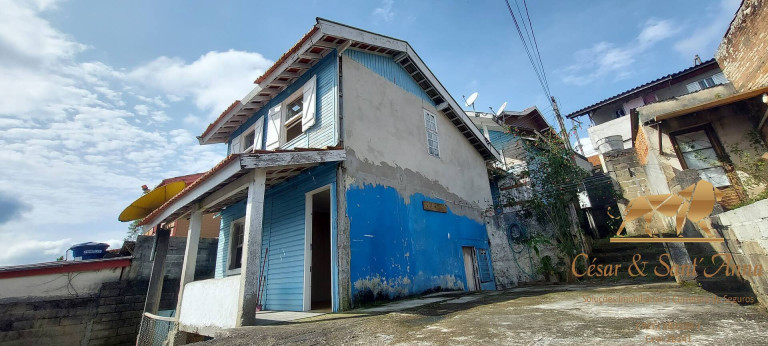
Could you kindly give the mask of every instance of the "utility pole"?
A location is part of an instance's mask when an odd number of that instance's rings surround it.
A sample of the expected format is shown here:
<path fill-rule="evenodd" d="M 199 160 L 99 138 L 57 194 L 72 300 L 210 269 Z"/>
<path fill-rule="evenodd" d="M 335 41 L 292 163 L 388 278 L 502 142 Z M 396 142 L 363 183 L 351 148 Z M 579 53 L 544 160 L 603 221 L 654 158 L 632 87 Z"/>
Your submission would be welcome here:
<path fill-rule="evenodd" d="M 581 155 L 586 157 L 581 143 L 580 138 L 579 139 L 577 135 L 577 141 L 576 148 Z M 573 127 L 576 128 L 576 123 L 573 118 L 571 118 L 571 122 Z M 579 127 L 580 129 L 580 126 Z"/>
<path fill-rule="evenodd" d="M 560 113 L 559 108 L 556 101 L 554 96 L 551 96 L 551 100 L 554 112 L 559 123 L 562 133 L 563 138 L 566 144 L 566 148 L 570 151 L 568 152 L 573 151 L 572 146 L 571 148 L 570 138 L 568 132 L 565 127 L 564 122 Z"/>

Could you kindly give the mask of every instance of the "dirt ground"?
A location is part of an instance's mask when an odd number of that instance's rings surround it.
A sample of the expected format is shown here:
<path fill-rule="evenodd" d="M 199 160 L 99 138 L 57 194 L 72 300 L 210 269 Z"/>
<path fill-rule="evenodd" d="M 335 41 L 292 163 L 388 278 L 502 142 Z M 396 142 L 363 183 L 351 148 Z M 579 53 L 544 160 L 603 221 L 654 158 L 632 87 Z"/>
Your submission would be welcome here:
<path fill-rule="evenodd" d="M 563 285 L 524 287 L 500 291 L 436 295 L 427 300 L 429 304 L 390 312 L 352 311 L 346 313 L 330 314 L 279 325 L 239 328 L 206 343 L 213 345 L 334 344 L 372 344 L 376 345 L 405 344 L 518 344 L 553 345 L 593 344 L 606 345 L 690 343 L 700 345 L 765 345 L 768 338 L 768 314 L 766 308 L 757 304 L 742 306 L 722 299 L 697 287 L 677 285 L 671 282 L 640 285 Z"/>

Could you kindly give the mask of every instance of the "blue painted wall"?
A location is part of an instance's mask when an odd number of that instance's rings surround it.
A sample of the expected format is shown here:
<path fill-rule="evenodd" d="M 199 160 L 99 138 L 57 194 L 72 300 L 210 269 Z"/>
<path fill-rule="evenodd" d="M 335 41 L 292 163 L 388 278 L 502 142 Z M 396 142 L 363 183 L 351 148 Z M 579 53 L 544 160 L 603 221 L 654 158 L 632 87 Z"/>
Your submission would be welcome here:
<path fill-rule="evenodd" d="M 330 184 L 335 185 L 337 163 L 323 165 L 306 171 L 301 174 L 267 190 L 265 196 L 262 247 L 262 257 L 269 246 L 268 256 L 265 271 L 267 275 L 264 308 L 271 310 L 301 311 L 303 307 L 305 225 L 305 193 Z M 221 278 L 225 276 L 230 240 L 230 222 L 245 216 L 245 200 L 222 210 L 222 223 L 219 238 L 219 251 L 217 252 L 216 277 Z M 334 299 L 338 301 L 338 286 L 334 285 L 333 290 Z M 333 223 L 332 234 L 337 232 Z M 337 269 L 333 268 L 332 275 L 336 275 Z M 331 197 L 335 201 L 333 193 Z"/>
<path fill-rule="evenodd" d="M 362 187 L 353 186 L 346 191 L 347 214 L 349 218 L 351 251 L 350 270 L 353 304 L 357 305 L 370 300 L 393 298 L 415 294 L 434 289 L 465 289 L 467 285 L 463 260 L 462 245 L 488 250 L 487 265 L 490 269 L 490 252 L 485 225 L 467 217 L 453 214 L 449 206 L 447 214 L 422 210 L 422 200 L 443 203 L 443 200 L 428 198 L 420 194 L 411 195 L 408 205 L 395 189 L 390 187 L 366 185 Z M 482 289 L 496 289 L 491 271 L 490 280 L 482 284 Z"/>
<path fill-rule="evenodd" d="M 410 75 L 409 73 L 398 64 L 390 57 L 371 53 L 353 49 L 348 49 L 344 51 L 344 55 L 361 64 L 377 74 L 387 79 L 407 91 L 422 98 L 426 102 L 434 106 L 434 103 Z"/>
<path fill-rule="evenodd" d="M 334 50 L 274 98 L 251 117 L 235 131 L 231 135 L 228 141 L 228 147 L 233 139 L 267 114 L 269 109 L 279 104 L 305 84 L 313 75 L 317 75 L 316 101 L 316 123 L 302 135 L 281 146 L 284 149 L 291 149 L 295 147 L 311 147 L 318 148 L 335 145 L 338 141 L 336 127 L 336 117 L 338 62 Z M 265 144 L 267 127 L 263 126 L 262 148 Z"/>

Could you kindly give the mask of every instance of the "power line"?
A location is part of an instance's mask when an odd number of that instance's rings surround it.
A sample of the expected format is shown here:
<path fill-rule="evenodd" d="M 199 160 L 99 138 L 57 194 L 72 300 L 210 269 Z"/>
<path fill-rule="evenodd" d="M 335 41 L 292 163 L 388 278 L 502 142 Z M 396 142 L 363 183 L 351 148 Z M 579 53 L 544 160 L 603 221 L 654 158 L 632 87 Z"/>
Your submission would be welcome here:
<path fill-rule="evenodd" d="M 509 2 L 509 0 L 505 0 L 506 5 L 515 25 L 517 31 L 527 55 L 542 88 L 548 99 L 552 97 L 551 96 L 547 87 L 543 80 L 541 73 L 534 60 L 525 37 L 522 32 L 516 16 Z M 523 19 L 521 15 L 521 20 Z"/>

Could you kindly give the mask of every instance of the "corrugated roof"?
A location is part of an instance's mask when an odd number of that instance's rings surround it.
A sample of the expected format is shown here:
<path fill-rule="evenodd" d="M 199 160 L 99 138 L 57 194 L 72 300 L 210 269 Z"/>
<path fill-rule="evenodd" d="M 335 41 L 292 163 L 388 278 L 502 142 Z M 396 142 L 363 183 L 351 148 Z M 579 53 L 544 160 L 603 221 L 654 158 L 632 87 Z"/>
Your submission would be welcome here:
<path fill-rule="evenodd" d="M 675 73 L 669 74 L 636 87 L 600 101 L 596 103 L 566 115 L 567 118 L 572 118 L 583 115 L 607 104 L 632 94 L 649 88 L 659 84 L 682 76 L 697 71 L 717 66 L 717 61 L 713 58 L 694 66 L 693 66 Z"/>

